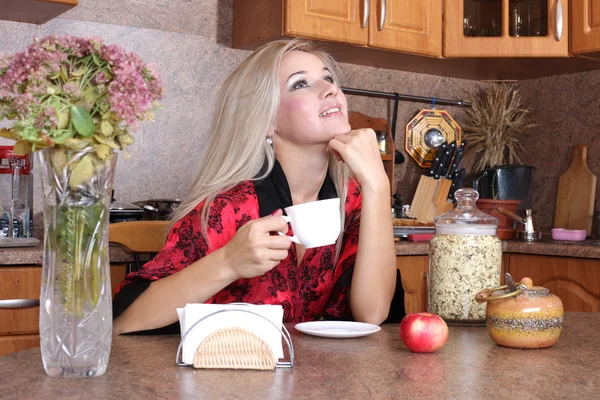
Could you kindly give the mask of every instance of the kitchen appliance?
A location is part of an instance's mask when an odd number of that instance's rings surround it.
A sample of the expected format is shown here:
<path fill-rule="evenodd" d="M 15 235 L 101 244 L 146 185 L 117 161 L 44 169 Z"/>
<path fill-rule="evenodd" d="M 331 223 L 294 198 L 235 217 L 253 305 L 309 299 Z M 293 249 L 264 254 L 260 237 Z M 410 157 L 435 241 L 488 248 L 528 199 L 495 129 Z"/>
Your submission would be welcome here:
<path fill-rule="evenodd" d="M 110 223 L 120 222 L 137 221 L 141 220 L 144 216 L 144 210 L 140 207 L 134 204 L 122 202 L 112 202 L 109 206 L 109 219 Z"/>
<path fill-rule="evenodd" d="M 422 168 L 431 168 L 433 162 L 440 146 L 445 142 L 450 144 L 454 141 L 459 142 L 461 139 L 462 129 L 446 111 L 433 109 L 426 109 L 420 111 L 406 126 L 405 150 Z"/>
<path fill-rule="evenodd" d="M 24 156 L 14 155 L 12 146 L 0 146 L 0 237 L 25 238 L 31 238 L 33 233 L 33 219 L 32 215 L 33 207 L 33 176 L 31 172 L 33 164 L 31 153 Z"/>
<path fill-rule="evenodd" d="M 175 209 L 181 204 L 181 200 L 177 199 L 151 199 L 143 201 L 134 202 L 135 205 L 141 207 L 143 210 L 143 220 L 168 220 Z"/>
<path fill-rule="evenodd" d="M 592 219 L 593 215 L 597 180 L 596 175 L 591 172 L 587 165 L 587 147 L 582 144 L 578 144 L 574 146 L 571 165 L 559 178 L 554 227 L 575 230 L 586 229 L 588 237 L 592 232 Z"/>

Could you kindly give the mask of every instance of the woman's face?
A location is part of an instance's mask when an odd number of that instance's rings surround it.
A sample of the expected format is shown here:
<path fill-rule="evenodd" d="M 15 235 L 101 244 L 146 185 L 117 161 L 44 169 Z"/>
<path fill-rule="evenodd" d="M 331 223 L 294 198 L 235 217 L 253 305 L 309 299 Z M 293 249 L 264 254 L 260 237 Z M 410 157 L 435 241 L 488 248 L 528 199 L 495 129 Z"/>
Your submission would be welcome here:
<path fill-rule="evenodd" d="M 282 60 L 279 74 L 280 88 L 280 101 L 276 123 L 276 141 L 284 141 L 299 145 L 327 143 L 336 135 L 345 134 L 350 131 L 346 97 L 333 80 L 333 76 L 327 67 L 317 56 L 301 51 L 292 51 L 284 56 Z"/>

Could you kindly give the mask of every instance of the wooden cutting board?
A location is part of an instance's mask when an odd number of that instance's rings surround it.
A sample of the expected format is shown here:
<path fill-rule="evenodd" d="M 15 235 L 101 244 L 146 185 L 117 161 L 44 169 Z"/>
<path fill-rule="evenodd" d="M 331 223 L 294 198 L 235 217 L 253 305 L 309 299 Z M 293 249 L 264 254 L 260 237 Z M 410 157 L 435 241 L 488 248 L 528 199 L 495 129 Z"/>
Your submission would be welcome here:
<path fill-rule="evenodd" d="M 591 234 L 595 197 L 597 176 L 589 170 L 587 163 L 587 147 L 581 144 L 574 145 L 572 162 L 569 168 L 560 176 L 559 180 L 554 228 L 557 228 L 586 230 L 588 235 Z"/>

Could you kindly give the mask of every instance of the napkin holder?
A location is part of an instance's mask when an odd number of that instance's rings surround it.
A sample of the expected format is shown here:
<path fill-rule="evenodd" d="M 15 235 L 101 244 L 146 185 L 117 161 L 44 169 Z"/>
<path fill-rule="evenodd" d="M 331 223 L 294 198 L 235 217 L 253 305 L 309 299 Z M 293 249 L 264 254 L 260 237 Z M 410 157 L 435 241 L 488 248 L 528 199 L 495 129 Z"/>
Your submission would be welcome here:
<path fill-rule="evenodd" d="M 294 352 L 291 335 L 283 324 L 280 328 L 267 318 L 250 310 L 236 309 L 224 309 L 208 314 L 194 323 L 184 334 L 178 347 L 176 358 L 176 365 L 181 366 L 208 369 L 250 369 L 267 370 L 277 368 L 291 368 L 294 364 Z M 273 328 L 279 331 L 287 344 L 289 361 L 276 361 L 273 351 L 265 341 L 253 332 L 240 327 L 229 327 L 221 329 L 212 333 L 202 340 L 195 352 L 193 364 L 184 363 L 182 353 L 183 345 L 188 335 L 205 320 L 218 314 L 231 311 L 248 313 L 268 321 Z"/>

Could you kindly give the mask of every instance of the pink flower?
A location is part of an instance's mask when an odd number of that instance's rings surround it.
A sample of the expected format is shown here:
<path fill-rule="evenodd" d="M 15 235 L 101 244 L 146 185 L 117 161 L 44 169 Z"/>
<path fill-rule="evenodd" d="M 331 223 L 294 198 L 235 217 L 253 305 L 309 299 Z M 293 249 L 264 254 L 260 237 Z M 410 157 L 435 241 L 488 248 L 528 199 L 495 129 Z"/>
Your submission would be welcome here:
<path fill-rule="evenodd" d="M 138 129 L 139 121 L 152 119 L 152 114 L 164 92 L 162 81 L 154 64 L 146 64 L 137 56 L 116 45 L 107 45 L 99 38 L 86 39 L 77 37 L 52 35 L 41 39 L 37 39 L 24 51 L 12 55 L 0 55 L 0 119 L 6 118 L 15 122 L 13 129 L 26 140 L 42 139 L 44 134 L 52 135 L 52 131 L 58 128 L 58 120 L 55 109 L 59 103 L 62 109 L 72 104 L 85 104 L 97 124 L 108 107 L 114 114 L 110 122 L 119 127 L 115 134 Z M 32 132 L 39 134 L 36 138 L 31 138 Z"/>

